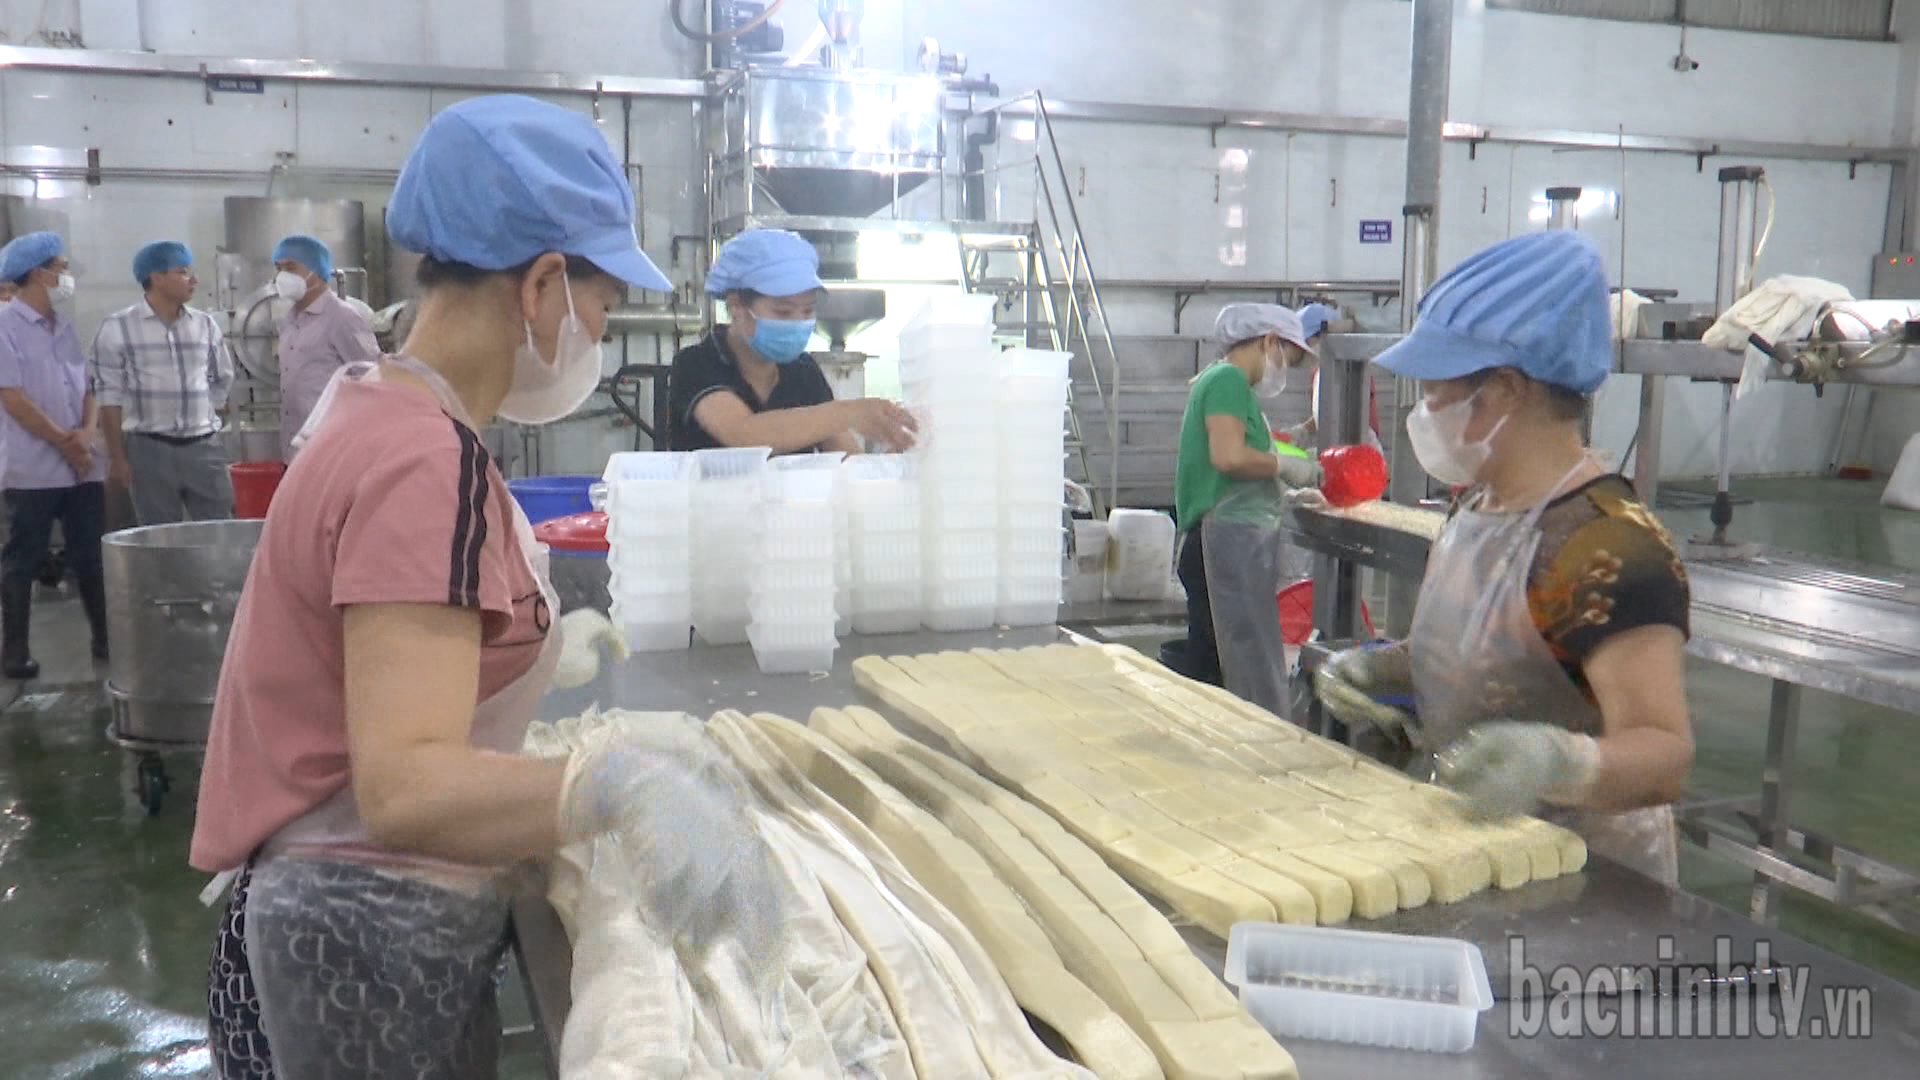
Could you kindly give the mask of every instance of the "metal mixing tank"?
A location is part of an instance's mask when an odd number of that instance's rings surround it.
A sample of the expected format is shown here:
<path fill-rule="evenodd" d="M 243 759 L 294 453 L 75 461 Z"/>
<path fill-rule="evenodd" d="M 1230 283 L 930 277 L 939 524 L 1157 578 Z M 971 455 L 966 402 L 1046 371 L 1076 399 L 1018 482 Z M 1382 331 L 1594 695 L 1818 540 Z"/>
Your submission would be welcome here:
<path fill-rule="evenodd" d="M 109 635 L 112 645 L 109 688 L 115 707 L 116 735 L 125 740 L 162 745 L 199 745 L 206 741 L 215 691 L 230 629 L 263 522 L 235 520 L 153 526 L 113 532 L 102 541 Z"/>

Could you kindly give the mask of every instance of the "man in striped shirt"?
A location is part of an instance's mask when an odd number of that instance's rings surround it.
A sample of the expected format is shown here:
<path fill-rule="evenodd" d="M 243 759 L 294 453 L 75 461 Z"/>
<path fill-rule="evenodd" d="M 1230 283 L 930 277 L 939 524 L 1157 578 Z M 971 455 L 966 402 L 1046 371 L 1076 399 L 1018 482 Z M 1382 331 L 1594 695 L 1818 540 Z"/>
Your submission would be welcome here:
<path fill-rule="evenodd" d="M 183 243 L 163 241 L 146 245 L 134 256 L 133 275 L 145 292 L 144 300 L 109 316 L 97 332 L 92 349 L 92 373 L 108 450 L 110 484 L 129 485 L 140 525 L 231 518 L 233 499 L 222 438 L 223 412 L 234 377 L 233 361 L 218 324 L 210 314 L 187 306 L 199 282 L 192 270 L 192 254 Z"/>

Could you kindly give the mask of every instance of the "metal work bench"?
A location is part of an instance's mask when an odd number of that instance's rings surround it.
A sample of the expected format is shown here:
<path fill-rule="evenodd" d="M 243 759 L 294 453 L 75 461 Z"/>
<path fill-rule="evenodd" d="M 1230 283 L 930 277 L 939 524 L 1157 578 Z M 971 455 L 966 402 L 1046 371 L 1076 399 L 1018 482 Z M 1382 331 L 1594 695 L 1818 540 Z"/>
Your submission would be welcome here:
<path fill-rule="evenodd" d="M 1920 932 L 1920 914 L 1902 903 L 1920 896 L 1920 874 L 1845 848 L 1833 840 L 1791 826 L 1790 796 L 1802 695 L 1808 687 L 1920 716 L 1920 578 L 1888 570 L 1798 554 L 1763 550 L 1743 558 L 1688 560 L 1693 599 L 1690 654 L 1707 661 L 1769 678 L 1773 685 L 1760 793 L 1731 799 L 1691 800 L 1679 808 L 1679 824 L 1684 837 L 1756 872 L 1749 914 L 1770 923 L 1777 912 L 1777 886 L 1784 884 L 1864 912 L 1909 932 Z M 1426 536 L 1369 524 L 1335 513 L 1305 511 L 1294 514 L 1288 529 L 1295 540 L 1323 556 L 1418 581 L 1424 572 L 1429 541 Z"/>
<path fill-rule="evenodd" d="M 1286 1046 L 1310 1080 L 1379 1077 L 1412 1070 L 1433 1078 L 1645 1077 L 1675 1075 L 1682 1068 L 1701 1076 L 1806 1075 L 1818 1070 L 1867 1077 L 1906 1075 L 1920 1051 L 1920 992 L 1805 943 L 1779 936 L 1742 916 L 1597 859 L 1578 875 L 1354 925 L 1361 928 L 1465 938 L 1481 946 L 1498 1001 L 1481 1019 L 1475 1049 L 1463 1055 L 1428 1055 L 1289 1039 Z M 1507 942 L 1524 939 L 1527 962 L 1544 973 L 1563 964 L 1592 968 L 1655 964 L 1662 934 L 1672 937 L 1672 964 L 1713 964 L 1716 938 L 1726 937 L 1734 962 L 1752 961 L 1755 941 L 1768 939 L 1777 965 L 1805 965 L 1808 1007 L 1819 1014 L 1822 987 L 1862 987 L 1871 992 L 1871 1037 L 1850 1040 L 1772 1039 L 1561 1039 L 1512 1033 L 1510 1021 L 1545 1008 L 1543 1000 L 1514 1001 Z M 547 712 L 555 718 L 579 711 L 594 700 L 650 710 L 681 710 L 702 716 L 725 708 L 777 712 L 802 721 L 814 707 L 859 702 L 848 663 L 855 657 L 986 647 L 1017 648 L 1062 640 L 1063 630 L 1051 627 L 966 634 L 921 634 L 844 640 L 833 672 L 823 677 L 763 676 L 745 647 L 638 655 L 604 675 L 594 688 L 549 698 Z M 541 895 L 523 895 L 513 906 L 513 946 L 534 1014 L 536 1039 L 555 1062 L 570 1003 L 571 950 L 556 914 Z M 1225 944 L 1195 929 L 1186 930 L 1197 954 L 1218 972 Z M 1102 614 L 1123 618 L 1153 614 L 1152 605 L 1117 607 Z"/>

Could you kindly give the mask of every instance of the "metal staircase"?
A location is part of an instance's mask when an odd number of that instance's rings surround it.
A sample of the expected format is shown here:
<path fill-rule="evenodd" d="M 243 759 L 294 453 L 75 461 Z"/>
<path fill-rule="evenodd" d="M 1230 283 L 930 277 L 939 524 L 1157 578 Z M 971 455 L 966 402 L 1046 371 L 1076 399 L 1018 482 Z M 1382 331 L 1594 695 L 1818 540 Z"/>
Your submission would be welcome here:
<path fill-rule="evenodd" d="M 1042 95 L 1036 93 L 1002 103 L 992 111 L 1003 115 L 1029 113 L 1034 127 L 1034 155 L 1031 165 L 1034 207 L 1030 232 L 971 233 L 957 228 L 964 285 L 969 292 L 996 295 L 997 334 L 1018 338 L 1030 347 L 1072 353 L 1073 383 L 1089 386 L 1098 405 L 1096 417 L 1083 412 L 1084 393 L 1070 393 L 1067 420 L 1067 443 L 1079 467 L 1079 477 L 1094 497 L 1096 513 L 1102 516 L 1117 505 L 1120 490 L 1121 430 L 1119 409 L 1120 365 L 1065 168 Z M 1087 436 L 1090 421 L 1097 420 L 1108 455 L 1107 475 L 1095 477 Z"/>

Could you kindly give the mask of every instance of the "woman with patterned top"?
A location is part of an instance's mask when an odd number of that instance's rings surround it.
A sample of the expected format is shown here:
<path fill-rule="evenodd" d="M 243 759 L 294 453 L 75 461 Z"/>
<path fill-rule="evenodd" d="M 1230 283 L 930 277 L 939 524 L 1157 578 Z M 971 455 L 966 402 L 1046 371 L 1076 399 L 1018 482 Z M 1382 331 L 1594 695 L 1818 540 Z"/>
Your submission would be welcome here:
<path fill-rule="evenodd" d="M 1537 812 L 1577 829 L 1593 851 L 1671 884 L 1678 879 L 1672 808 L 1691 766 L 1694 751 L 1682 679 L 1690 598 L 1685 572 L 1669 536 L 1623 480 L 1601 468 L 1581 442 L 1581 419 L 1609 368 L 1611 336 L 1603 268 L 1591 241 L 1562 230 L 1517 238 L 1478 253 L 1439 281 L 1422 301 L 1416 330 L 1377 361 L 1388 371 L 1422 382 L 1423 400 L 1408 420 L 1408 433 L 1422 466 L 1439 481 L 1467 489 L 1432 549 L 1408 641 L 1338 653 L 1316 673 L 1317 690 L 1329 713 L 1349 723 L 1371 723 L 1434 755 L 1434 778 L 1464 795 L 1471 813 L 1486 820 Z M 1411 693 L 1413 714 L 1382 703 Z"/>

